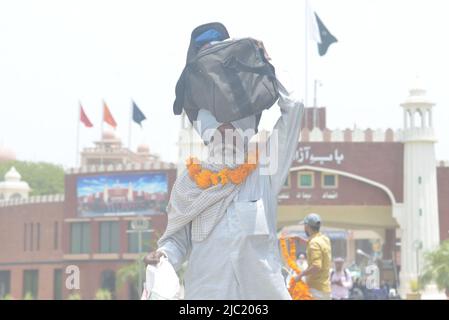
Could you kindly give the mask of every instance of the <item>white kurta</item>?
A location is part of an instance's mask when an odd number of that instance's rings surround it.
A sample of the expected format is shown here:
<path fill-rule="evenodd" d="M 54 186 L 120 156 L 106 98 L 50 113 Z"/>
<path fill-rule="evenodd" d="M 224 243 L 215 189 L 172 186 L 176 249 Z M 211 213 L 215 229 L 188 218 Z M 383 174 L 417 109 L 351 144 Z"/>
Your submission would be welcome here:
<path fill-rule="evenodd" d="M 277 196 L 287 177 L 298 144 L 303 107 L 300 103 L 287 99 L 278 102 L 282 114 L 274 128 L 278 133 L 278 168 L 273 175 L 261 175 L 258 168 L 246 179 L 233 203 L 229 206 L 225 214 L 206 239 L 200 242 L 191 241 L 190 225 L 186 226 L 160 244 L 159 250 L 164 252 L 177 271 L 184 262 L 188 260 L 187 270 L 184 276 L 185 288 L 185 299 L 219 299 L 223 300 L 248 299 L 291 299 L 281 272 L 281 261 L 276 230 L 277 210 Z"/>

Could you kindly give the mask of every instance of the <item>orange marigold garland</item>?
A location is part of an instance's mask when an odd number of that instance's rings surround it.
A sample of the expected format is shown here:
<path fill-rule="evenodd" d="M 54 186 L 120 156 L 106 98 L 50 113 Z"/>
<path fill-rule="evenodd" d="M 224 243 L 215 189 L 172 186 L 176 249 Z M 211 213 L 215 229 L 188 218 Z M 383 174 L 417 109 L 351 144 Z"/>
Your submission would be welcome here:
<path fill-rule="evenodd" d="M 200 188 L 205 189 L 217 184 L 225 185 L 230 182 L 234 184 L 241 184 L 247 177 L 257 166 L 257 155 L 253 156 L 249 156 L 247 162 L 241 165 L 234 169 L 225 168 L 219 171 L 220 172 L 215 172 L 202 168 L 198 159 L 193 157 L 189 158 L 186 163 L 189 176 L 193 179 Z"/>
<path fill-rule="evenodd" d="M 290 250 L 287 249 L 287 241 L 283 236 L 280 240 L 281 252 L 287 262 L 288 266 L 294 271 L 297 276 L 301 271 L 296 263 L 296 247 L 294 239 L 290 238 L 289 243 Z M 311 300 L 313 299 L 309 291 L 309 288 L 306 283 L 301 280 L 296 282 L 293 276 L 290 280 L 288 289 L 291 296 L 293 300 Z"/>

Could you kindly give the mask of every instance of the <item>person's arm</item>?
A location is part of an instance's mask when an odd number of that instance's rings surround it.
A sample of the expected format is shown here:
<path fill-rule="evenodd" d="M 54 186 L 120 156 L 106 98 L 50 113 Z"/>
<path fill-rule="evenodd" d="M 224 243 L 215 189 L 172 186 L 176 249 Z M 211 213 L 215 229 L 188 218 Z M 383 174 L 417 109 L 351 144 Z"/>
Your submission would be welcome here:
<path fill-rule="evenodd" d="M 315 265 L 312 265 L 295 277 L 296 282 L 297 281 L 301 280 L 301 278 L 316 274 L 321 270 L 321 268 Z"/>
<path fill-rule="evenodd" d="M 297 240 L 302 243 L 305 244 L 307 244 L 308 240 L 300 236 L 291 236 L 287 238 L 291 238 Z"/>
<path fill-rule="evenodd" d="M 344 275 L 346 275 L 342 278 L 345 279 L 341 281 L 342 286 L 346 288 L 347 289 L 351 289 L 353 285 L 353 283 L 351 275 L 346 271 L 344 271 Z"/>
<path fill-rule="evenodd" d="M 290 167 L 297 149 L 301 128 L 301 124 L 304 108 L 303 104 L 299 101 L 290 96 L 282 97 L 282 94 L 278 102 L 281 111 L 281 115 L 277 122 L 269 139 L 267 145 L 268 153 L 270 161 L 276 161 L 274 170 L 272 170 L 270 177 L 272 189 L 276 195 L 280 192 L 289 173 Z M 275 151 L 275 155 L 271 154 Z"/>
<path fill-rule="evenodd" d="M 301 280 L 302 277 L 304 277 L 316 274 L 321 271 L 322 265 L 322 255 L 321 250 L 318 244 L 313 242 L 310 245 L 310 251 L 309 249 L 308 253 L 310 256 L 310 264 L 307 269 L 295 277 L 296 282 L 297 281 Z"/>
<path fill-rule="evenodd" d="M 282 232 L 280 237 L 283 238 L 288 238 L 292 239 L 297 240 L 302 243 L 306 245 L 308 241 L 308 240 L 300 236 L 290 236 L 287 234 L 288 233 L 284 231 Z"/>
<path fill-rule="evenodd" d="M 157 263 L 163 254 L 164 254 L 177 272 L 180 269 L 182 265 L 187 259 L 190 253 L 191 247 L 191 224 L 188 224 L 178 231 L 169 237 L 165 238 L 163 242 L 159 241 L 157 250 L 151 253 L 144 259 L 146 263 Z"/>

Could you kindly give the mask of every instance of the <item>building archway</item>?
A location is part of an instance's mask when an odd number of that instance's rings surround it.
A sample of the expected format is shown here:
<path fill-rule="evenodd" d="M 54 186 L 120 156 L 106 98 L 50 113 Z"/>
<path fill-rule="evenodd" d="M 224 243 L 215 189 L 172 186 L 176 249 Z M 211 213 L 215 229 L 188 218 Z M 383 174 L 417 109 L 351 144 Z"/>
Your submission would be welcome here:
<path fill-rule="evenodd" d="M 341 248 L 341 241 L 346 242 L 346 247 L 335 251 L 343 251 L 348 263 L 357 260 L 357 249 L 362 249 L 368 254 L 373 253 L 363 249 L 371 245 L 378 247 L 378 240 L 382 244 L 377 252 L 377 256 L 387 260 L 393 260 L 398 263 L 396 243 L 396 232 L 400 226 L 400 217 L 402 204 L 398 202 L 392 190 L 384 184 L 356 174 L 340 170 L 308 165 L 291 167 L 290 172 L 315 172 L 314 176 L 320 175 L 321 179 L 317 176 L 315 185 L 308 191 L 299 186 L 300 179 L 297 179 L 298 186 L 289 191 L 289 199 L 281 202 L 278 207 L 278 230 L 290 230 L 301 235 L 303 228 L 298 226 L 298 222 L 311 212 L 319 213 L 323 220 L 323 228 L 333 242 L 333 246 L 338 244 Z M 318 196 L 326 190 L 317 185 L 322 178 L 324 173 L 338 176 L 338 182 L 345 176 L 345 181 L 352 181 L 353 185 L 364 188 L 369 194 L 382 199 L 378 204 L 358 202 L 344 202 L 349 198 L 344 196 L 342 188 L 346 188 L 348 184 L 341 184 L 336 186 L 337 193 L 341 193 L 338 199 L 331 201 L 323 200 Z M 293 198 L 299 193 L 305 193 L 309 192 L 313 196 L 308 200 L 301 198 Z M 397 281 L 398 277 L 397 270 L 391 272 L 391 281 Z M 338 239 L 339 233 L 345 233 L 345 240 Z M 348 196 L 357 198 L 357 194 Z M 295 173 L 289 177 L 293 177 L 297 177 Z M 291 188 L 291 180 L 288 187 Z"/>

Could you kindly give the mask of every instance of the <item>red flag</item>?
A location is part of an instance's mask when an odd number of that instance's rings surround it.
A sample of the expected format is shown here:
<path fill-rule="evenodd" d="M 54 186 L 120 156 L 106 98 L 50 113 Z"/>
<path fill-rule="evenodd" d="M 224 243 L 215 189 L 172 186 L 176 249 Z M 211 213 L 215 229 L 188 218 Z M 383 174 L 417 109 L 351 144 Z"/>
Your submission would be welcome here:
<path fill-rule="evenodd" d="M 107 123 L 113 127 L 114 127 L 114 130 L 117 126 L 117 124 L 112 115 L 108 107 L 104 101 L 103 104 L 103 121 Z"/>
<path fill-rule="evenodd" d="M 85 113 L 82 106 L 80 104 L 80 120 L 85 126 L 86 127 L 91 128 L 89 127 L 93 127 L 93 125 Z"/>

